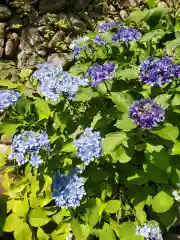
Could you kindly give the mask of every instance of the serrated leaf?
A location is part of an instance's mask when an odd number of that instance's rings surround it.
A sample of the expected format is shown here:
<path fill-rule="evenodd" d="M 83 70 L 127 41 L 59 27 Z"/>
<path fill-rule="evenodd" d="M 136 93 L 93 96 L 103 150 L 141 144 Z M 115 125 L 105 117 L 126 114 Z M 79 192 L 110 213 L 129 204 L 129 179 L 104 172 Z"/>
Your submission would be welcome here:
<path fill-rule="evenodd" d="M 28 224 L 24 222 L 21 222 L 18 226 L 18 227 L 14 229 L 14 236 L 15 240 L 32 240 L 32 233 L 30 228 Z"/>
<path fill-rule="evenodd" d="M 152 200 L 152 207 L 154 212 L 158 213 L 162 213 L 168 211 L 172 206 L 174 202 L 173 198 L 163 191 L 159 192 Z"/>
<path fill-rule="evenodd" d="M 31 226 L 35 227 L 39 227 L 47 224 L 50 220 L 51 219 L 46 216 L 46 212 L 43 210 L 39 208 L 40 209 L 36 208 L 38 209 L 32 209 L 29 214 L 28 217 L 29 221 L 31 225 Z"/>
<path fill-rule="evenodd" d="M 45 233 L 42 228 L 39 227 L 37 231 L 37 236 L 38 240 L 48 240 L 49 238 L 48 234 Z"/>
<path fill-rule="evenodd" d="M 51 115 L 51 111 L 49 106 L 47 102 L 43 99 L 36 99 L 34 102 L 34 104 L 36 108 L 37 114 L 38 112 L 39 120 L 45 119 L 48 119 Z"/>
<path fill-rule="evenodd" d="M 139 68 L 140 67 L 135 66 L 134 67 L 123 69 L 125 70 L 120 69 L 116 70 L 115 75 L 115 77 L 119 77 L 124 80 L 129 80 L 138 78 Z"/>
<path fill-rule="evenodd" d="M 118 110 L 124 113 L 128 113 L 129 112 L 129 108 L 133 101 L 133 100 L 132 96 L 127 93 L 116 92 L 112 92 L 111 94 L 111 98 L 114 103 L 115 103 Z"/>
<path fill-rule="evenodd" d="M 120 210 L 121 202 L 120 200 L 111 200 L 107 202 L 106 205 L 106 211 L 109 213 L 116 213 Z"/>
<path fill-rule="evenodd" d="M 109 153 L 113 152 L 116 147 L 120 145 L 123 141 L 127 140 L 127 137 L 125 133 L 123 132 L 113 132 L 115 133 L 111 133 L 107 135 L 106 136 L 104 140 L 102 145 L 103 149 L 104 154 L 105 153 Z"/>
<path fill-rule="evenodd" d="M 151 41 L 153 39 L 158 37 L 161 38 L 165 35 L 165 33 L 163 29 L 156 29 L 154 30 L 153 30 L 145 34 L 141 37 L 140 42 L 144 42 Z"/>
<path fill-rule="evenodd" d="M 105 223 L 104 224 L 104 225 L 102 229 L 99 233 L 99 239 L 102 240 L 108 239 L 109 240 L 116 240 L 116 237 L 114 233 L 109 224 Z"/>
<path fill-rule="evenodd" d="M 163 107 L 164 109 L 168 108 L 169 104 L 169 100 L 171 97 L 171 95 L 166 94 L 163 94 L 159 95 L 154 99 L 158 105 Z"/>
<path fill-rule="evenodd" d="M 169 140 L 175 142 L 179 134 L 179 131 L 177 127 L 172 125 L 168 123 L 167 123 L 163 125 L 165 126 L 158 130 L 153 130 L 152 133 L 153 133 L 164 139 Z"/>

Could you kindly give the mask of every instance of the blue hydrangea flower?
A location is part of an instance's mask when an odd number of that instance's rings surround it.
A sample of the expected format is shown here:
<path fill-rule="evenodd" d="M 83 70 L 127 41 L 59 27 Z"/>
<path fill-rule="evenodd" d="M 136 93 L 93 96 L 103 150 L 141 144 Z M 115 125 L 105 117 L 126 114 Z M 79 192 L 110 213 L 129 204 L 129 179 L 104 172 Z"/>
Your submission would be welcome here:
<path fill-rule="evenodd" d="M 0 90 L 0 112 L 2 112 L 7 108 L 10 106 L 14 106 L 16 102 L 20 96 L 20 93 L 12 90 Z"/>
<path fill-rule="evenodd" d="M 85 192 L 83 180 L 83 178 L 79 176 L 78 177 L 79 171 L 77 168 L 76 170 L 72 171 L 71 172 L 69 175 L 65 175 L 58 172 L 55 173 L 52 185 L 52 196 L 55 201 L 56 205 L 60 207 L 67 208 L 75 208 L 79 206 L 81 201 L 83 197 L 86 193 Z"/>
<path fill-rule="evenodd" d="M 101 156 L 102 148 L 102 144 L 103 140 L 100 135 L 100 132 L 96 131 L 94 131 L 94 133 L 92 128 L 86 128 L 84 132 L 80 137 L 80 138 L 75 140 L 74 143 L 77 150 L 77 156 L 87 165 L 96 158 L 98 158 Z"/>
<path fill-rule="evenodd" d="M 105 39 L 104 41 L 98 33 L 94 39 L 94 43 L 98 45 L 102 45 L 105 44 Z"/>
<path fill-rule="evenodd" d="M 180 201 L 180 195 L 179 191 L 175 190 L 174 191 L 173 189 L 172 194 L 174 197 L 176 201 Z"/>
<path fill-rule="evenodd" d="M 176 65 L 174 73 L 176 78 L 180 77 L 180 65 Z"/>
<path fill-rule="evenodd" d="M 124 25 L 123 24 L 123 22 L 119 21 L 112 21 L 108 22 L 104 22 L 100 23 L 99 30 L 100 33 L 108 32 L 110 29 L 116 27 Z"/>
<path fill-rule="evenodd" d="M 86 37 L 80 37 L 73 40 L 69 47 L 70 47 L 70 49 L 74 50 L 74 54 L 73 58 L 76 59 L 78 58 L 80 53 L 84 50 L 84 47 L 80 45 L 83 43 L 90 40 L 90 37 L 84 36 Z"/>
<path fill-rule="evenodd" d="M 87 71 L 87 77 L 90 77 L 91 79 L 91 87 L 96 87 L 97 85 L 111 77 L 113 73 L 115 70 L 115 64 L 111 62 L 106 63 L 101 65 L 96 63 L 91 66 Z"/>
<path fill-rule="evenodd" d="M 146 83 L 150 86 L 161 86 L 165 84 L 165 83 L 169 83 L 173 81 L 171 80 L 176 77 L 177 77 L 178 68 L 176 66 L 172 61 L 172 58 L 168 56 L 166 56 L 161 59 L 155 59 L 154 57 L 150 57 L 143 62 L 140 67 L 139 77 L 140 81 L 146 84 Z"/>
<path fill-rule="evenodd" d="M 141 32 L 136 29 L 132 28 L 122 27 L 124 28 L 120 28 L 112 37 L 112 41 L 115 42 L 122 42 L 129 43 L 130 41 L 137 40 L 141 37 Z"/>
<path fill-rule="evenodd" d="M 56 65 L 52 63 L 44 62 L 46 63 L 40 64 L 37 65 L 37 69 L 33 74 L 32 76 L 37 79 L 41 82 L 41 81 L 43 82 L 47 80 L 56 76 L 62 72 L 62 68 L 61 68 Z"/>
<path fill-rule="evenodd" d="M 144 237 L 145 240 L 163 240 L 162 234 L 160 229 L 158 225 L 159 224 L 149 224 L 151 225 L 143 224 L 145 225 L 141 228 L 140 229 L 137 225 L 136 230 L 136 235 L 140 235 Z"/>
<path fill-rule="evenodd" d="M 138 101 L 136 101 L 130 106 L 129 113 L 129 117 L 132 118 L 134 123 L 142 127 L 143 128 L 151 130 L 153 128 L 159 125 L 159 123 L 163 122 L 165 119 L 165 113 L 164 109 L 159 106 L 158 106 L 156 102 L 150 99 L 142 99 Z"/>
<path fill-rule="evenodd" d="M 15 159 L 19 166 L 24 165 L 28 160 L 33 167 L 38 167 L 43 162 L 40 156 L 38 155 L 41 149 L 45 149 L 50 152 L 50 144 L 47 133 L 44 130 L 40 133 L 31 130 L 29 131 L 25 131 L 18 135 L 14 135 L 11 148 L 11 152 L 9 156 L 9 160 L 11 160 Z"/>

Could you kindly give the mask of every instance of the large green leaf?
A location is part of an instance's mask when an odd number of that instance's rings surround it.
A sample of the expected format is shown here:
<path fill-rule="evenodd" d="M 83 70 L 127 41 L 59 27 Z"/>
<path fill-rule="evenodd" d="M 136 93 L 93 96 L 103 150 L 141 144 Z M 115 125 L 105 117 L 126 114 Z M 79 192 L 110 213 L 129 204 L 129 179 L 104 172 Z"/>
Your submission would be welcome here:
<path fill-rule="evenodd" d="M 118 119 L 115 125 L 118 129 L 122 129 L 124 131 L 129 131 L 137 127 L 137 125 L 133 123 L 132 118 L 131 120 L 128 116 L 124 116 L 123 119 L 119 120 Z"/>
<path fill-rule="evenodd" d="M 172 150 L 172 151 L 171 155 L 180 155 L 180 142 L 175 142 L 177 143 L 174 143 Z"/>
<path fill-rule="evenodd" d="M 125 133 L 123 132 L 113 132 L 115 133 L 110 133 L 107 135 L 106 136 L 103 142 L 103 152 L 105 153 L 109 153 L 113 152 L 116 147 L 120 145 L 123 141 L 127 140 L 127 137 Z"/>
<path fill-rule="evenodd" d="M 14 229 L 14 236 L 15 240 L 32 240 L 32 233 L 30 228 L 28 224 L 24 222 L 22 222 L 17 226 L 18 227 Z"/>
<path fill-rule="evenodd" d="M 11 122 L 3 122 L 5 123 L 0 123 L 0 133 L 6 134 L 7 136 L 11 136 L 15 133 L 17 129 L 20 124 Z"/>
<path fill-rule="evenodd" d="M 155 38 L 159 38 L 159 39 L 163 37 L 165 34 L 164 30 L 162 29 L 157 29 L 153 30 L 145 34 L 141 37 L 140 42 L 146 42 L 150 41 Z"/>
<path fill-rule="evenodd" d="M 147 4 L 149 8 L 153 8 L 157 6 L 157 5 L 160 0 L 145 0 L 145 1 Z"/>
<path fill-rule="evenodd" d="M 154 130 L 151 132 L 159 136 L 160 136 L 160 137 L 165 139 L 168 140 L 175 142 L 179 134 L 179 131 L 177 127 L 172 125 L 168 123 L 167 123 L 160 129 Z"/>
<path fill-rule="evenodd" d="M 34 104 L 36 108 L 37 114 L 38 112 L 39 120 L 45 119 L 48 119 L 51 115 L 51 111 L 49 106 L 47 102 L 48 101 L 46 101 L 43 99 L 36 99 L 34 102 Z"/>
<path fill-rule="evenodd" d="M 75 147 L 74 142 L 69 142 L 71 143 L 68 143 L 64 145 L 63 146 L 61 150 L 63 152 L 76 152 L 76 148 Z"/>
<path fill-rule="evenodd" d="M 48 223 L 50 220 L 51 219 L 46 216 L 46 212 L 42 209 L 38 208 L 40 209 L 36 208 L 38 209 L 32 209 L 29 214 L 28 217 L 29 221 L 31 225 L 31 226 L 35 227 L 39 227 L 44 225 Z"/>
<path fill-rule="evenodd" d="M 48 234 L 45 233 L 42 228 L 39 227 L 37 231 L 37 236 L 38 240 L 48 240 L 49 238 Z"/>
<path fill-rule="evenodd" d="M 135 223 L 131 222 L 124 222 L 126 223 L 122 223 L 119 228 L 119 235 L 121 240 L 142 240 L 145 238 L 142 236 L 137 236 L 136 233 L 136 227 Z"/>
<path fill-rule="evenodd" d="M 166 50 L 168 55 L 170 55 L 174 53 L 174 49 L 175 51 L 178 47 L 179 50 L 180 46 L 180 38 L 176 38 L 178 39 L 175 39 L 171 41 L 166 42 L 165 47 L 166 45 Z"/>
<path fill-rule="evenodd" d="M 171 97 L 171 95 L 165 94 L 161 94 L 157 96 L 154 100 L 155 100 L 157 104 L 161 106 L 165 109 L 169 106 L 169 100 Z"/>
<path fill-rule="evenodd" d="M 129 80 L 138 78 L 139 68 L 140 67 L 134 66 L 133 67 L 124 69 L 125 70 L 119 69 L 117 69 L 115 73 L 115 77 L 125 80 Z"/>
<path fill-rule="evenodd" d="M 14 83 L 9 80 L 0 80 L 0 86 L 4 87 L 8 87 L 8 89 L 15 89 L 20 86 L 22 85 L 18 83 Z"/>
<path fill-rule="evenodd" d="M 144 18 L 145 20 L 145 18 L 147 15 L 149 11 L 148 10 L 140 11 L 142 10 L 139 10 L 131 12 L 129 16 L 125 21 L 128 22 L 135 22 L 137 24 L 141 23 Z"/>
<path fill-rule="evenodd" d="M 122 163 L 126 163 L 130 161 L 131 160 L 131 156 L 129 155 L 128 154 L 126 150 L 122 147 L 121 146 L 117 148 L 111 155 L 114 162 L 117 162 L 118 161 Z"/>
<path fill-rule="evenodd" d="M 174 98 L 173 98 L 171 103 L 173 107 L 174 106 L 179 106 L 180 104 L 180 94 L 175 94 Z M 180 39 L 179 38 L 179 40 L 180 40 Z"/>
<path fill-rule="evenodd" d="M 109 224 L 105 223 L 104 224 L 104 225 L 102 229 L 101 231 L 100 229 L 99 235 L 99 239 L 102 240 L 107 240 L 105 239 L 112 240 L 116 240 L 116 238 L 115 234 L 111 228 Z"/>
<path fill-rule="evenodd" d="M 83 102 L 91 100 L 93 98 L 95 98 L 99 96 L 99 93 L 95 92 L 94 92 L 89 88 L 81 88 L 77 94 L 76 97 L 76 101 L 83 101 Z"/>
<path fill-rule="evenodd" d="M 133 101 L 133 99 L 131 95 L 127 93 L 116 92 L 112 92 L 111 94 L 111 98 L 114 103 L 115 103 L 118 110 L 124 113 L 128 113 L 129 112 L 129 108 Z"/>
<path fill-rule="evenodd" d="M 19 228 L 17 227 L 21 224 L 21 220 L 16 214 L 12 213 L 11 214 L 7 216 L 3 230 L 6 232 L 11 232 L 15 230 L 13 229 Z"/>
<path fill-rule="evenodd" d="M 162 191 L 160 192 L 153 198 L 152 203 L 152 207 L 154 212 L 158 213 L 162 213 L 168 211 L 172 206 L 174 202 L 173 198 L 166 193 L 167 192 Z"/>
<path fill-rule="evenodd" d="M 26 195 L 23 200 L 13 200 L 12 210 L 17 216 L 24 217 L 26 216 L 29 210 L 29 205 L 28 200 Z"/>
<path fill-rule="evenodd" d="M 111 200 L 107 202 L 106 205 L 106 211 L 109 213 L 116 213 L 120 210 L 121 202 L 120 200 Z"/>
<path fill-rule="evenodd" d="M 75 239 L 78 240 L 85 240 L 83 236 L 83 234 L 80 223 L 74 218 L 73 220 L 72 218 L 71 224 L 72 230 L 75 236 Z"/>

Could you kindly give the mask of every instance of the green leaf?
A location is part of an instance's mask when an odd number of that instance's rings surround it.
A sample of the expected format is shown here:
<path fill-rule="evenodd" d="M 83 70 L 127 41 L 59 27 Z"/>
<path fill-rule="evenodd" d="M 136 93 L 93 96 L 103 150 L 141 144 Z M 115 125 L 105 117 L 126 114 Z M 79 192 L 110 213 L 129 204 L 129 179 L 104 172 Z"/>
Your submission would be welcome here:
<path fill-rule="evenodd" d="M 153 198 L 152 203 L 152 207 L 154 212 L 158 213 L 162 213 L 168 211 L 172 206 L 174 202 L 173 198 L 168 195 L 168 194 L 163 191 L 160 192 Z"/>
<path fill-rule="evenodd" d="M 7 135 L 7 136 L 11 136 L 15 134 L 13 133 L 15 133 L 17 129 L 20 124 L 8 122 L 3 122 L 5 123 L 0 123 L 0 133 L 3 133 Z"/>
<path fill-rule="evenodd" d="M 15 240 L 32 240 L 32 233 L 30 228 L 28 224 L 24 222 L 22 222 L 17 226 L 18 227 L 14 229 L 14 236 Z"/>
<path fill-rule="evenodd" d="M 29 205 L 28 200 L 26 195 L 22 201 L 20 200 L 14 200 L 13 203 L 12 208 L 13 206 L 12 210 L 14 214 L 15 213 L 17 216 L 24 217 L 26 216 L 29 210 Z"/>
<path fill-rule="evenodd" d="M 36 108 L 37 114 L 38 112 L 39 120 L 45 119 L 48 119 L 51 115 L 51 111 L 49 106 L 47 102 L 43 99 L 36 99 L 34 102 L 34 104 Z"/>
<path fill-rule="evenodd" d="M 30 102 L 26 97 L 22 96 L 16 101 L 16 109 L 19 114 L 22 115 L 22 116 L 30 111 L 31 104 Z"/>
<path fill-rule="evenodd" d="M 133 101 L 133 99 L 131 95 L 127 93 L 116 92 L 112 92 L 111 94 L 111 98 L 114 103 L 115 103 L 118 110 L 124 113 L 129 113 L 129 108 L 131 104 Z"/>
<path fill-rule="evenodd" d="M 172 100 L 171 104 L 172 106 L 176 106 L 180 105 L 180 94 L 175 94 L 174 98 Z"/>
<path fill-rule="evenodd" d="M 180 142 L 175 142 L 177 143 L 174 143 L 172 150 L 172 151 L 171 155 L 180 155 Z"/>
<path fill-rule="evenodd" d="M 116 151 L 114 151 L 111 155 L 114 162 L 117 162 L 118 161 L 122 163 L 126 163 L 130 161 L 131 159 L 131 155 L 130 157 L 124 148 L 120 146 L 120 147 L 117 148 Z"/>
<path fill-rule="evenodd" d="M 175 39 L 171 41 L 166 42 L 165 47 L 166 45 L 166 50 L 168 55 L 170 55 L 174 54 L 174 51 L 177 50 L 175 49 L 180 47 L 180 38 L 176 38 L 178 39 Z"/>
<path fill-rule="evenodd" d="M 158 167 L 157 167 L 154 165 L 150 163 L 146 164 L 146 174 L 148 179 L 154 182 L 161 184 L 167 184 L 168 182 L 168 176 L 166 172 Z"/>
<path fill-rule="evenodd" d="M 153 30 L 145 34 L 141 37 L 140 42 L 146 42 L 150 41 L 155 38 L 162 38 L 165 34 L 164 30 L 162 29 L 157 29 Z"/>
<path fill-rule="evenodd" d="M 149 8 L 153 8 L 156 7 L 159 1 L 160 0 L 145 0 L 145 1 L 147 4 Z"/>
<path fill-rule="evenodd" d="M 124 222 L 126 223 L 122 223 L 119 228 L 119 236 L 121 240 L 128 240 L 132 239 L 134 240 L 134 238 L 133 238 L 136 234 L 136 227 L 134 223 L 132 222 Z"/>
<path fill-rule="evenodd" d="M 140 11 L 142 10 L 139 10 L 131 12 L 129 16 L 125 21 L 129 23 L 129 22 L 133 22 L 137 24 L 141 23 L 145 18 L 147 15 L 149 11 L 148 10 Z"/>
<path fill-rule="evenodd" d="M 120 200 L 110 200 L 110 201 L 106 203 L 106 211 L 109 213 L 116 213 L 120 210 L 121 202 Z"/>
<path fill-rule="evenodd" d="M 18 227 L 21 222 L 20 218 L 19 218 L 16 214 L 12 213 L 11 214 L 7 216 L 3 230 L 6 232 L 10 232 L 14 231 L 14 229 L 18 228 Z"/>
<path fill-rule="evenodd" d="M 45 233 L 42 228 L 39 227 L 37 231 L 37 236 L 38 240 L 48 240 L 49 238 L 48 234 Z"/>
<path fill-rule="evenodd" d="M 177 220 L 177 209 L 175 206 L 173 207 L 167 211 L 163 213 L 159 214 L 160 220 L 162 224 L 166 226 L 167 230 L 169 230 L 174 224 Z"/>
<path fill-rule="evenodd" d="M 102 229 L 99 233 L 99 239 L 102 240 L 107 240 L 105 239 L 112 240 L 116 240 L 116 237 L 114 233 L 109 224 L 105 223 L 104 224 L 104 225 Z"/>
<path fill-rule="evenodd" d="M 99 96 L 99 93 L 95 92 L 94 92 L 89 88 L 80 88 L 79 92 L 77 93 L 76 98 L 75 100 L 78 101 L 83 101 L 81 102 L 89 101 L 93 98 L 95 98 Z"/>
<path fill-rule="evenodd" d="M 31 226 L 35 227 L 39 227 L 47 224 L 50 220 L 46 215 L 46 212 L 42 209 L 38 208 L 40 209 L 36 208 L 38 209 L 32 209 L 29 214 L 28 216 L 30 224 L 31 224 Z"/>
<path fill-rule="evenodd" d="M 125 70 L 119 69 L 117 69 L 115 73 L 115 77 L 119 77 L 124 80 L 127 80 L 125 79 L 129 80 L 138 78 L 139 68 L 140 67 L 134 66 L 133 67 L 124 69 Z"/>
<path fill-rule="evenodd" d="M 88 218 L 88 222 L 91 229 L 100 221 L 101 217 L 99 213 L 100 207 L 97 203 L 93 208 L 90 209 L 90 213 Z"/>
<path fill-rule="evenodd" d="M 9 80 L 0 80 L 0 86 L 4 87 L 8 87 L 8 89 L 15 89 L 20 86 L 22 85 L 20 84 L 14 83 Z"/>
<path fill-rule="evenodd" d="M 168 108 L 169 104 L 169 100 L 171 97 L 171 95 L 166 94 L 163 94 L 159 95 L 154 99 L 158 105 L 162 106 L 164 109 Z"/>
<path fill-rule="evenodd" d="M 177 127 L 172 125 L 168 123 L 167 123 L 163 125 L 165 126 L 158 130 L 153 130 L 152 133 L 153 133 L 164 139 L 169 140 L 175 142 L 179 134 L 179 131 Z"/>
<path fill-rule="evenodd" d="M 71 143 L 68 143 L 64 145 L 63 146 L 61 150 L 63 152 L 70 152 L 68 153 L 72 152 L 76 152 L 76 148 L 75 147 L 74 142 L 69 142 Z"/>
<path fill-rule="evenodd" d="M 104 140 L 102 145 L 103 149 L 104 154 L 105 153 L 109 153 L 113 152 L 115 148 L 128 139 L 127 138 L 127 137 L 125 133 L 123 132 L 113 132 L 115 133 L 111 133 L 107 135 L 106 136 Z"/>
<path fill-rule="evenodd" d="M 139 208 L 136 208 L 136 217 L 141 224 L 142 225 L 146 222 L 147 218 L 146 213 L 143 209 Z"/>
<path fill-rule="evenodd" d="M 84 239 L 80 223 L 75 219 L 74 219 L 71 221 L 71 225 L 73 233 L 74 234 L 76 239 L 79 240 L 83 240 Z"/>
<path fill-rule="evenodd" d="M 129 116 L 125 117 L 121 120 L 117 120 L 116 124 L 115 125 L 118 129 L 122 129 L 124 131 L 129 131 L 137 127 L 137 125 L 133 123 L 132 119 L 131 119 L 127 117 Z"/>

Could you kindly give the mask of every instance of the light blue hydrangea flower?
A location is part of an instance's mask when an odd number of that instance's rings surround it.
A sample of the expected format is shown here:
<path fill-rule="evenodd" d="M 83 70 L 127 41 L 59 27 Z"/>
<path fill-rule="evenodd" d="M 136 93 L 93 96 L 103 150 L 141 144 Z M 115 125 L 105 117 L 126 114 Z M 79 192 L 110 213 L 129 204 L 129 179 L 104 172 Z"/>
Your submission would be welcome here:
<path fill-rule="evenodd" d="M 67 235 L 66 240 L 72 240 L 73 238 L 73 234 L 70 232 L 68 236 Z"/>
<path fill-rule="evenodd" d="M 102 150 L 102 144 L 103 140 L 100 135 L 100 132 L 96 131 L 94 131 L 94 133 L 92 128 L 86 128 L 84 132 L 80 137 L 80 138 L 75 140 L 74 143 L 77 150 L 77 156 L 87 165 L 96 158 L 98 158 L 101 156 Z"/>
<path fill-rule="evenodd" d="M 143 236 L 145 240 L 163 240 L 162 234 L 160 229 L 158 225 L 159 224 L 149 224 L 151 225 L 143 224 L 145 225 L 141 228 L 140 229 L 137 225 L 136 230 L 136 234 L 139 235 Z"/>
<path fill-rule="evenodd" d="M 0 112 L 2 112 L 7 108 L 10 106 L 14 106 L 16 102 L 20 96 L 20 93 L 12 90 L 0 90 Z"/>
<path fill-rule="evenodd" d="M 31 130 L 29 131 L 25 131 L 19 134 L 20 135 L 15 135 L 14 134 L 11 148 L 11 152 L 9 156 L 9 160 L 11 160 L 15 159 L 19 166 L 24 165 L 28 160 L 33 167 L 37 167 L 41 164 L 43 163 L 43 162 L 40 156 L 38 155 L 41 149 L 45 149 L 50 152 L 50 144 L 47 133 L 44 130 L 40 133 Z"/>
<path fill-rule="evenodd" d="M 56 205 L 60 207 L 67 208 L 75 208 L 79 206 L 81 201 L 83 197 L 86 193 L 85 192 L 83 180 L 83 178 L 79 176 L 79 169 L 75 169 L 68 175 L 62 174 L 58 172 L 55 173 L 52 185 L 52 196 L 55 201 Z"/>

